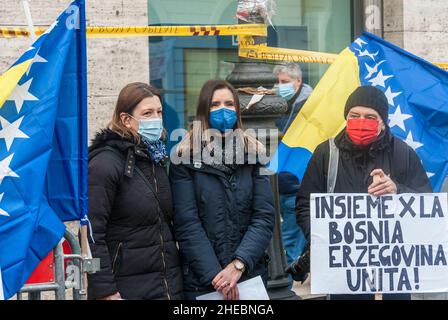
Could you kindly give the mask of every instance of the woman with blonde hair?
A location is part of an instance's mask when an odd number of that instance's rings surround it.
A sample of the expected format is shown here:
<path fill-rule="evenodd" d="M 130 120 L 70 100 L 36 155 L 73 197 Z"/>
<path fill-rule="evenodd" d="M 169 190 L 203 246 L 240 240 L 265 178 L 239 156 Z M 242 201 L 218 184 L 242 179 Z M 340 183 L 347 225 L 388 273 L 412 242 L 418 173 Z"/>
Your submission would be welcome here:
<path fill-rule="evenodd" d="M 221 292 L 226 300 L 239 300 L 239 292 L 236 283 L 261 275 L 263 280 L 267 281 L 267 258 L 265 252 L 270 242 L 274 226 L 274 203 L 269 178 L 260 173 L 261 164 L 257 161 L 257 152 L 263 152 L 263 145 L 251 136 L 244 133 L 241 118 L 239 101 L 236 91 L 228 82 L 221 80 L 210 80 L 204 84 L 199 96 L 196 119 L 197 123 L 177 148 L 178 156 L 182 159 L 181 163 L 171 165 L 169 174 L 173 194 L 174 210 L 174 232 L 179 245 L 183 268 L 185 298 L 194 299 L 200 295 L 215 291 Z"/>

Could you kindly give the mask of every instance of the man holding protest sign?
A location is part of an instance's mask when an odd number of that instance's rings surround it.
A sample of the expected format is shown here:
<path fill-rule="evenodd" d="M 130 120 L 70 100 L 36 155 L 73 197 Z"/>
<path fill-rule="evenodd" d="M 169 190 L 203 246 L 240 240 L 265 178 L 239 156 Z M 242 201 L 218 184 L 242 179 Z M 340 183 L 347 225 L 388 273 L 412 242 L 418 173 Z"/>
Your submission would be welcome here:
<path fill-rule="evenodd" d="M 392 135 L 388 124 L 388 99 L 382 91 L 374 87 L 368 86 L 361 86 L 356 89 L 347 100 L 344 114 L 347 121 L 347 126 L 336 138 L 328 140 L 317 147 L 309 163 L 298 194 L 296 205 L 297 220 L 310 244 L 310 194 L 339 193 L 343 194 L 356 193 L 368 193 L 374 196 L 381 196 L 391 194 L 414 193 L 432 193 L 432 188 L 418 156 L 415 151 L 404 142 Z M 332 296 L 332 299 L 344 298 L 353 299 L 373 299 L 374 295 L 359 295 L 357 296 Z M 410 298 L 409 295 L 394 296 L 390 298 Z"/>

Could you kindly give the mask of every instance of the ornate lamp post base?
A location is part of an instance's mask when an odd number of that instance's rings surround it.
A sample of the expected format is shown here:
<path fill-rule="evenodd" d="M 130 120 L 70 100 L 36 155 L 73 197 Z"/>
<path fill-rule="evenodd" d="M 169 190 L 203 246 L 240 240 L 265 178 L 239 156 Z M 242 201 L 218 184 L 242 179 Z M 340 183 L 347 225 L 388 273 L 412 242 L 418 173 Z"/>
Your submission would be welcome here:
<path fill-rule="evenodd" d="M 281 224 L 280 207 L 277 175 L 272 175 L 271 181 L 276 210 L 275 219 L 275 227 L 273 235 L 268 251 L 270 258 L 268 269 L 269 273 L 268 288 L 268 294 L 272 300 L 296 300 L 301 299 L 289 288 L 290 282 L 284 271 L 286 267 L 285 255 L 280 226 Z M 278 117 L 286 113 L 288 108 L 286 101 L 282 97 L 271 95 L 264 96 L 262 100 L 248 109 L 247 106 L 252 96 L 241 92 L 239 95 L 241 105 L 243 121 L 246 129 L 265 129 L 269 136 L 265 137 L 259 136 L 260 140 L 268 142 L 266 146 L 269 151 L 271 142 L 272 141 L 278 142 L 278 134 L 274 134 L 276 128 L 275 121 Z M 256 88 L 260 86 L 267 88 L 271 88 L 277 81 L 271 70 L 266 64 L 258 62 L 250 62 L 246 60 L 237 63 L 232 73 L 227 79 L 235 88 L 250 87 Z"/>

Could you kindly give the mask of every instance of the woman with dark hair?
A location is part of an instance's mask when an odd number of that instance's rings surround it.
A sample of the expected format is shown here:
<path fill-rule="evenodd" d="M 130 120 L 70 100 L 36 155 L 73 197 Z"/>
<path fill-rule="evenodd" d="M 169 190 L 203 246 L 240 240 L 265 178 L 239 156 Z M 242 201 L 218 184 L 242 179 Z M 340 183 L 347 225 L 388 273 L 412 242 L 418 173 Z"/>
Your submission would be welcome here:
<path fill-rule="evenodd" d="M 261 164 L 256 160 L 257 151 L 263 151 L 264 146 L 253 137 L 243 132 L 238 96 L 235 90 L 228 82 L 220 80 L 209 80 L 203 87 L 200 93 L 196 118 L 197 122 L 177 148 L 177 154 L 182 161 L 178 164 L 170 164 L 170 176 L 174 205 L 174 230 L 182 258 L 184 281 L 184 295 L 186 299 L 194 299 L 198 296 L 215 291 L 221 292 L 226 300 L 239 300 L 237 283 L 261 275 L 263 280 L 267 280 L 267 258 L 265 252 L 271 239 L 274 226 L 274 211 L 273 198 L 269 178 L 260 173 Z M 200 158 L 209 153 L 210 158 Z M 199 140 L 199 148 L 194 148 Z"/>
<path fill-rule="evenodd" d="M 166 152 L 162 139 L 163 131 L 161 96 L 155 88 L 143 83 L 132 83 L 121 89 L 112 119 L 107 129 L 100 131 L 96 136 L 89 149 L 89 217 L 91 222 L 93 237 L 90 243 L 93 257 L 100 258 L 101 268 L 99 272 L 88 276 L 88 299 L 116 300 L 121 299 L 182 299 L 182 277 L 177 248 L 172 233 L 172 203 L 170 186 L 165 168 Z"/>

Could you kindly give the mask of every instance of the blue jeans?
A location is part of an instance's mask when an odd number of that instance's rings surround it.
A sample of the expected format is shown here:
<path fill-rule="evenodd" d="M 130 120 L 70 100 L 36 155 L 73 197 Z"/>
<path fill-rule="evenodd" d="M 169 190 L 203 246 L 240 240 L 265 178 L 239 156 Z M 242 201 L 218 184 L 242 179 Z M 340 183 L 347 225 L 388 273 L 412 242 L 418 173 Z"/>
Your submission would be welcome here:
<path fill-rule="evenodd" d="M 281 214 L 283 221 L 281 225 L 282 237 L 284 248 L 286 252 L 286 256 L 287 264 L 289 265 L 293 262 L 302 254 L 307 242 L 305 238 L 304 234 L 301 229 L 298 225 L 296 221 L 295 205 L 296 199 L 296 195 L 293 194 L 289 195 L 284 195 L 280 194 L 280 198 Z"/>

